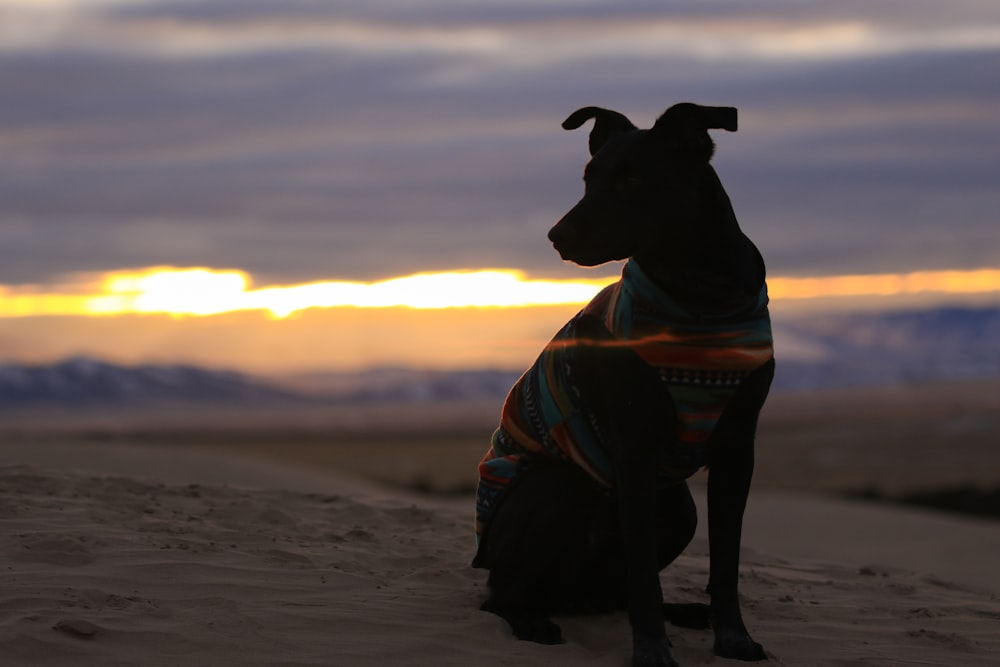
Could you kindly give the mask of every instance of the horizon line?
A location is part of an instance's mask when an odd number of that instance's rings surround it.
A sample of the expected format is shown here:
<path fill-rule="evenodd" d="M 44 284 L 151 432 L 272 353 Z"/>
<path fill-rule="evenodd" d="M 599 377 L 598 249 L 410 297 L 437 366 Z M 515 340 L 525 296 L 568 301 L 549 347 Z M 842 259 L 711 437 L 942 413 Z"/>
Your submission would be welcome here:
<path fill-rule="evenodd" d="M 0 319 L 53 316 L 111 317 L 125 315 L 164 314 L 176 317 L 202 317 L 241 311 L 264 311 L 277 320 L 311 308 L 405 308 L 422 310 L 453 309 L 513 308 L 583 304 L 619 278 L 532 279 L 521 269 L 472 269 L 418 273 L 376 281 L 315 281 L 290 285 L 253 288 L 250 273 L 237 269 L 160 266 L 71 275 L 66 282 L 53 285 L 0 285 Z M 907 296 L 920 294 L 981 295 L 1000 291 L 1000 268 L 984 268 L 800 277 L 778 276 L 767 279 L 769 296 L 774 301 L 804 301 L 826 298 Z"/>

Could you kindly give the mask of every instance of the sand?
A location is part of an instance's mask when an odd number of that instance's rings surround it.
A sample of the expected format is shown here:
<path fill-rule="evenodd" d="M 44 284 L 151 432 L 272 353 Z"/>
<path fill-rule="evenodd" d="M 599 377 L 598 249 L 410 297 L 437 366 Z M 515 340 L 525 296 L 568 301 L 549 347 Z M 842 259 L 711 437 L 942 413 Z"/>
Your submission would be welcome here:
<path fill-rule="evenodd" d="M 0 572 L 0 665 L 627 665 L 630 633 L 623 613 L 558 618 L 568 643 L 549 647 L 516 641 L 499 618 L 477 610 L 485 592 L 485 573 L 468 566 L 473 551 L 471 499 L 414 496 L 317 467 L 233 454 L 230 449 L 46 441 L 0 445 Z M 900 665 L 1000 665 L 1000 578 L 995 567 L 1000 548 L 1000 524 L 765 489 L 752 495 L 745 528 L 742 588 L 746 621 L 775 664 L 794 666 Z M 661 577 L 668 600 L 700 601 L 707 574 L 707 546 L 703 525 L 691 548 Z M 668 628 L 681 665 L 737 664 L 712 657 L 710 632 Z"/>

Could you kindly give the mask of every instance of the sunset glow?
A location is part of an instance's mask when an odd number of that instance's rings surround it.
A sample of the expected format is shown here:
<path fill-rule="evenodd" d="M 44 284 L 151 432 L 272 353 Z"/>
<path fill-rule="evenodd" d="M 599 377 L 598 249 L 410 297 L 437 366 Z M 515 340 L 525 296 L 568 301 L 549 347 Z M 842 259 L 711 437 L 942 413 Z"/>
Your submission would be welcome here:
<path fill-rule="evenodd" d="M 156 313 L 177 316 L 206 316 L 238 311 L 264 311 L 279 319 L 310 308 L 378 308 L 401 307 L 419 309 L 472 308 L 510 308 L 585 303 L 613 279 L 531 280 L 520 271 L 508 269 L 477 270 L 419 274 L 373 282 L 329 281 L 252 289 L 250 275 L 240 270 L 162 267 L 78 277 L 67 285 L 49 288 L 38 286 L 0 286 L 0 318 L 60 315 L 101 316 Z M 898 274 L 852 275 L 820 277 L 776 277 L 769 279 L 770 297 L 776 300 L 797 300 L 836 297 L 898 296 L 926 293 L 949 294 L 980 294 L 1000 291 L 1000 268 L 958 271 L 926 271 Z"/>
<path fill-rule="evenodd" d="M 791 278 L 775 277 L 768 280 L 769 293 L 772 299 L 807 299 L 829 297 L 899 296 L 925 293 L 948 294 L 980 294 L 1000 291 L 1000 269 L 984 269 L 973 270 L 927 271 L 904 273 Z"/>
<path fill-rule="evenodd" d="M 404 307 L 417 309 L 470 308 L 502 308 L 582 303 L 590 299 L 609 279 L 585 280 L 531 280 L 518 270 L 481 270 L 418 274 L 374 282 L 330 281 L 252 289 L 250 276 L 243 271 L 200 268 L 183 269 L 160 267 L 141 270 L 113 272 L 99 277 L 80 277 L 68 291 L 52 291 L 38 286 L 0 287 L 0 318 L 54 315 L 109 316 L 114 315 L 162 313 L 178 316 L 205 316 L 237 311 L 262 310 L 279 319 L 308 308 L 377 308 Z M 89 285 L 92 292 L 83 293 Z"/>

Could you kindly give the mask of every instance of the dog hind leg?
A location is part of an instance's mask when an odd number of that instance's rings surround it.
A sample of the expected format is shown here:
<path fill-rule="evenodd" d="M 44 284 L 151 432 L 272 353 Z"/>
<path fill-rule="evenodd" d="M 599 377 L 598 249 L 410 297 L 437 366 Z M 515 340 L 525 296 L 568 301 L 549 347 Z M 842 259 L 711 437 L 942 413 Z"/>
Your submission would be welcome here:
<path fill-rule="evenodd" d="M 536 462 L 522 471 L 495 510 L 483 540 L 484 566 L 490 570 L 488 585 L 491 594 L 481 609 L 497 614 L 507 621 L 518 638 L 545 644 L 562 643 L 560 628 L 548 618 L 547 614 L 556 611 L 576 610 L 588 605 L 589 587 L 614 589 L 613 585 L 600 580 L 600 573 L 613 571 L 596 563 L 603 557 L 600 544 L 594 542 L 595 518 L 607 514 L 603 509 L 609 502 L 600 489 L 582 470 L 562 463 Z"/>
<path fill-rule="evenodd" d="M 658 514 L 659 525 L 658 534 L 659 565 L 661 570 L 675 560 L 688 545 L 693 538 L 697 525 L 697 514 L 695 504 L 687 484 L 683 483 L 661 490 L 659 495 Z M 673 625 L 691 629 L 707 629 L 711 627 L 709 605 L 702 603 L 664 603 L 662 606 L 664 619 Z"/>

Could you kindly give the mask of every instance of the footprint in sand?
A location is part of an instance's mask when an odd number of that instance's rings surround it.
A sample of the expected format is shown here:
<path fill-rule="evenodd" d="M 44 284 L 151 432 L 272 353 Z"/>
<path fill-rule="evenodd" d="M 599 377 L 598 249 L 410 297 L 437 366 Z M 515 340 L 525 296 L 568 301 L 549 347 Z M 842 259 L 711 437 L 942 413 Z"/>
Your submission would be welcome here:
<path fill-rule="evenodd" d="M 80 619 L 63 619 L 54 625 L 53 629 L 79 639 L 91 639 L 98 634 L 99 628 L 90 622 Z"/>

